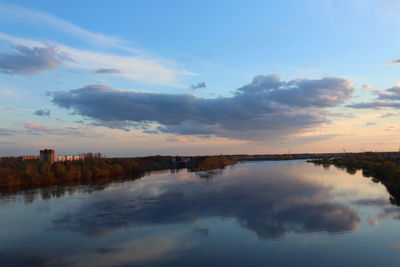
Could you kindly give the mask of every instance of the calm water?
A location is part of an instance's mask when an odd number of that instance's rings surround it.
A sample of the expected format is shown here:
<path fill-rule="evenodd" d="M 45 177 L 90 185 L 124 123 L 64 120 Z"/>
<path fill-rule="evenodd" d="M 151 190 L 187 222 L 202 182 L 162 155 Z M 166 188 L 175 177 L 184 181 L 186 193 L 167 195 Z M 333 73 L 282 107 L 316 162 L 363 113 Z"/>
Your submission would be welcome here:
<path fill-rule="evenodd" d="M 0 198 L 0 266 L 400 266 L 400 208 L 391 205 L 385 188 L 358 173 L 352 175 L 334 167 L 325 168 L 301 161 L 286 162 L 255 162 L 239 164 L 220 171 L 199 174 L 182 171 L 175 173 L 168 171 L 154 173 L 136 181 L 117 183 L 104 187 L 80 187 L 37 191 Z"/>

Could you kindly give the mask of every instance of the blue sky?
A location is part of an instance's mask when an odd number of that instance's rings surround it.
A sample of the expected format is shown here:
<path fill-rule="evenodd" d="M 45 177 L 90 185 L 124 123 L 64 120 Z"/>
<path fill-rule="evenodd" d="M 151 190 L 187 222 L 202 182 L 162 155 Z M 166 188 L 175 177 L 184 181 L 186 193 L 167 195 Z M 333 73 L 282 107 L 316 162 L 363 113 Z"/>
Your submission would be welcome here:
<path fill-rule="evenodd" d="M 106 1 L 0 1 L 0 154 L 5 155 L 31 154 L 43 147 L 53 147 L 61 154 L 98 151 L 111 156 L 163 154 L 266 153 L 309 152 L 376 150 L 397 150 L 399 94 L 396 85 L 400 68 L 396 61 L 400 56 L 398 49 L 400 1 L 296 1 L 119 1 L 114 3 Z M 191 89 L 200 83 L 202 88 Z"/>

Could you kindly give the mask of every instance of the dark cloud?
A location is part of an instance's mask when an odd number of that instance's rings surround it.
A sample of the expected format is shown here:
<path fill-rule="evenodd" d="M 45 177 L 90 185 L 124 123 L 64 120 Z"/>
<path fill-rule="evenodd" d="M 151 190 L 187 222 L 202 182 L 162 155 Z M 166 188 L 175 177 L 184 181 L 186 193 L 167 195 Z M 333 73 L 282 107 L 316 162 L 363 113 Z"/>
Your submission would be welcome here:
<path fill-rule="evenodd" d="M 35 115 L 40 116 L 50 116 L 50 110 L 46 110 L 40 109 L 42 110 L 38 110 L 34 112 Z"/>
<path fill-rule="evenodd" d="M 31 48 L 23 45 L 14 46 L 15 53 L 5 54 L 0 54 L 0 72 L 7 74 L 16 74 L 27 75 L 36 74 L 43 71 L 54 69 L 60 66 L 64 60 L 69 60 L 65 53 L 60 52 L 57 48 L 53 46 L 41 47 L 35 47 Z"/>
<path fill-rule="evenodd" d="M 358 109 L 371 109 L 390 108 L 400 108 L 400 102 L 385 102 L 377 101 L 373 101 L 371 102 L 365 102 L 347 105 L 347 107 Z"/>
<path fill-rule="evenodd" d="M 102 74 L 108 74 L 123 73 L 120 70 L 116 69 L 108 69 L 102 68 L 104 69 L 98 69 L 93 73 Z"/>
<path fill-rule="evenodd" d="M 191 88 L 194 89 L 199 89 L 206 88 L 206 83 L 204 82 L 200 82 L 194 85 L 191 85 Z"/>
<path fill-rule="evenodd" d="M 395 59 L 397 60 L 393 60 L 385 63 L 385 65 L 393 65 L 400 64 L 400 59 Z"/>
<path fill-rule="evenodd" d="M 267 76 L 256 76 L 251 84 L 238 89 L 238 90 L 244 94 L 251 93 L 259 96 L 268 97 L 268 100 L 278 103 L 287 105 L 291 107 L 331 107 L 339 105 L 349 98 L 354 89 L 350 81 L 340 78 L 325 78 L 318 80 L 299 79 L 286 82 L 281 81 L 276 75 L 269 75 Z"/>
<path fill-rule="evenodd" d="M 384 199 L 359 199 L 361 200 L 353 201 L 353 205 L 354 204 L 365 206 L 374 206 L 383 207 L 390 206 L 390 204 L 388 200 Z"/>
<path fill-rule="evenodd" d="M 150 93 L 116 90 L 100 85 L 90 85 L 76 90 L 52 92 L 52 102 L 60 107 L 71 109 L 76 113 L 92 119 L 97 123 L 107 126 L 107 122 L 131 122 L 137 125 L 147 125 L 151 122 L 157 122 L 160 126 L 156 129 L 161 132 L 190 135 L 213 135 L 241 139 L 259 139 L 269 136 L 279 136 L 291 134 L 329 121 L 324 114 L 323 108 L 332 107 L 339 105 L 349 98 L 354 89 L 350 81 L 340 78 L 326 78 L 318 80 L 310 80 L 300 79 L 287 82 L 282 81 L 275 75 L 257 76 L 250 84 L 236 90 L 233 96 L 207 99 L 188 94 L 172 94 Z"/>
<path fill-rule="evenodd" d="M 118 129 L 126 131 L 129 131 L 131 127 L 139 126 L 141 125 L 137 125 L 131 122 L 123 121 L 110 121 L 96 120 L 92 122 L 91 121 L 90 125 L 95 126 L 101 126 L 113 129 Z"/>
<path fill-rule="evenodd" d="M 373 101 L 352 104 L 347 106 L 348 107 L 359 109 L 370 109 L 391 108 L 396 108 L 394 109 L 400 108 L 400 85 L 396 85 L 388 89 L 381 91 L 374 91 L 377 96 Z"/>
<path fill-rule="evenodd" d="M 378 99 L 383 100 L 393 101 L 396 100 L 400 100 L 400 85 L 396 85 L 382 92 L 378 92 Z"/>

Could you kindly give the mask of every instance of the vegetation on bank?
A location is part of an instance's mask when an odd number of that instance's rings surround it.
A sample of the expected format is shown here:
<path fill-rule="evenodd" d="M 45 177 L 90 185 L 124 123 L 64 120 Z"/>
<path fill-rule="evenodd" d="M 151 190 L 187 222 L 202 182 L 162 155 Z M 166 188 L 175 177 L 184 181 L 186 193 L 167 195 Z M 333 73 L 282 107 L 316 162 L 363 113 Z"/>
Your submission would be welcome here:
<path fill-rule="evenodd" d="M 202 157 L 197 159 L 199 160 L 193 160 L 192 166 L 190 168 L 191 171 L 204 171 L 216 169 L 222 169 L 229 165 L 232 165 L 238 162 L 238 158 L 234 156 L 211 156 L 209 157 Z"/>
<path fill-rule="evenodd" d="M 362 170 L 363 176 L 372 178 L 374 182 L 381 182 L 387 189 L 391 196 L 390 200 L 393 204 L 400 205 L 400 154 L 376 153 L 366 153 L 364 154 L 350 155 L 331 159 L 325 158 L 309 161 L 318 164 L 332 164 L 340 168 L 344 168 L 348 173 L 353 174 L 358 170 Z"/>
<path fill-rule="evenodd" d="M 216 156 L 212 157 L 193 157 L 185 164 L 177 164 L 175 158 L 170 156 L 157 156 L 138 158 L 105 158 L 98 154 L 87 154 L 84 160 L 57 162 L 53 163 L 36 160 L 23 160 L 22 158 L 8 157 L 0 159 L 0 191 L 4 192 L 9 191 L 15 192 L 21 190 L 38 188 L 56 185 L 74 185 L 89 184 L 93 185 L 109 183 L 115 181 L 135 179 L 142 177 L 148 171 L 170 169 L 186 167 L 192 171 L 198 171 L 222 168 L 228 165 L 236 163 L 237 160 L 233 157 Z"/>

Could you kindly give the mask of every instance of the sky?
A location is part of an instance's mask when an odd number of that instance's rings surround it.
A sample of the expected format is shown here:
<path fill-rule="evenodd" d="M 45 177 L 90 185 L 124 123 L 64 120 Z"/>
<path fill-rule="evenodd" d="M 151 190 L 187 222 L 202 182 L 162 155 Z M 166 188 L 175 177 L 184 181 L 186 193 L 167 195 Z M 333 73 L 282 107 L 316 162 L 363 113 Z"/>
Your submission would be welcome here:
<path fill-rule="evenodd" d="M 59 155 L 99 152 L 108 156 L 187 155 L 224 154 L 249 154 L 390 151 L 399 151 L 400 83 L 400 18 L 400 1 L 351 0 L 205 1 L 100 1 L 0 0 L 0 156 L 35 155 L 41 148 L 54 148 Z"/>

